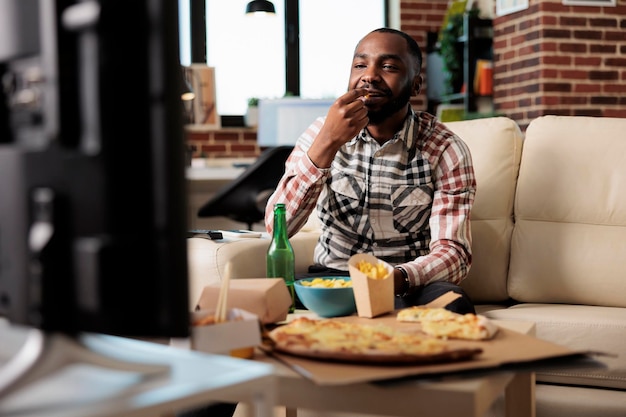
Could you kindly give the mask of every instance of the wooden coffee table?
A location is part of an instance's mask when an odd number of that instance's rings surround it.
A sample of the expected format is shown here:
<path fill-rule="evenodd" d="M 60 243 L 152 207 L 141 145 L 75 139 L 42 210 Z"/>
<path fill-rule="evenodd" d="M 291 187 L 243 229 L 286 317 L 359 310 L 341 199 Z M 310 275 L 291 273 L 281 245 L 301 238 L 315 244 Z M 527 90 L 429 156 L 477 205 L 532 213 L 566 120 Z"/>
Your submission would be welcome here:
<path fill-rule="evenodd" d="M 510 417 L 535 417 L 535 373 L 506 371 L 489 373 L 482 376 L 464 376 L 423 378 L 390 383 L 361 383 L 328 386 L 318 385 L 302 376 L 286 365 L 260 352 L 256 355 L 256 360 L 275 365 L 278 384 L 276 404 L 286 407 L 286 417 L 296 417 L 298 408 L 323 412 L 331 411 L 406 417 L 423 416 L 441 417 L 464 416 L 482 417 L 492 406 L 500 396 L 504 394 L 505 406 L 505 416 Z M 494 321 L 497 325 L 525 334 L 533 334 L 535 329 L 534 323 L 517 321 Z"/>

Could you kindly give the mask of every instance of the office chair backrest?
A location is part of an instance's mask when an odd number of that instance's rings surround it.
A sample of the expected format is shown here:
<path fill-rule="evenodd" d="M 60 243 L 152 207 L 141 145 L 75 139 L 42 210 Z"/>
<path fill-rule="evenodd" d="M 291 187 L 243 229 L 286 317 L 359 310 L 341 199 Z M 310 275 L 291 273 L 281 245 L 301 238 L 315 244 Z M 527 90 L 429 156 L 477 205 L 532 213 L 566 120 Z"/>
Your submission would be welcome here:
<path fill-rule="evenodd" d="M 293 146 L 280 146 L 266 149 L 254 163 L 247 168 L 243 173 L 232 182 L 221 189 L 206 203 L 198 211 L 198 217 L 209 217 L 224 216 L 236 221 L 246 223 L 250 230 L 253 224 L 264 219 L 265 206 L 269 197 L 276 187 L 285 170 L 285 162 L 293 149 Z"/>

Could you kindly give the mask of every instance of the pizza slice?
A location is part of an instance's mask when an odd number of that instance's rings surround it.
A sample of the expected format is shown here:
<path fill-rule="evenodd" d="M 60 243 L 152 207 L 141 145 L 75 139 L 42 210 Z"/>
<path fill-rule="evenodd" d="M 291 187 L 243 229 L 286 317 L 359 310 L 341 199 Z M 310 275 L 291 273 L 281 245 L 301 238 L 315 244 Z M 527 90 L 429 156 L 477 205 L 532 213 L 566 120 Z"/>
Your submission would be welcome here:
<path fill-rule="evenodd" d="M 420 323 L 423 332 L 432 336 L 445 339 L 484 340 L 493 338 L 498 331 L 498 327 L 490 321 L 487 317 L 470 313 L 466 314 L 460 314 L 441 308 L 433 308 L 416 306 L 400 310 L 397 315 L 397 320 L 405 322 L 415 322 Z"/>

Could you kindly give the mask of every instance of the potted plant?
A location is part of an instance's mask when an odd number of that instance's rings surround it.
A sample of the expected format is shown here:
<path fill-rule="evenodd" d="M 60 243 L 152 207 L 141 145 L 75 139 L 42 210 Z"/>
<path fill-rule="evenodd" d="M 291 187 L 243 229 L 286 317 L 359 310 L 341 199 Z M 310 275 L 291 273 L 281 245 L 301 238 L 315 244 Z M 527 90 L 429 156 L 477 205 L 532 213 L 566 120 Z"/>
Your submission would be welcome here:
<path fill-rule="evenodd" d="M 246 126 L 251 127 L 256 127 L 258 124 L 258 108 L 259 98 L 253 97 L 248 99 L 247 105 L 248 104 L 246 113 L 244 117 L 244 121 Z"/>
<path fill-rule="evenodd" d="M 461 47 L 458 41 L 459 37 L 463 34 L 463 14 L 459 13 L 450 15 L 446 26 L 442 28 L 440 35 L 440 53 L 443 61 L 445 80 L 445 93 L 448 94 L 459 92 L 463 83 L 463 67 L 462 69 L 463 57 Z"/>

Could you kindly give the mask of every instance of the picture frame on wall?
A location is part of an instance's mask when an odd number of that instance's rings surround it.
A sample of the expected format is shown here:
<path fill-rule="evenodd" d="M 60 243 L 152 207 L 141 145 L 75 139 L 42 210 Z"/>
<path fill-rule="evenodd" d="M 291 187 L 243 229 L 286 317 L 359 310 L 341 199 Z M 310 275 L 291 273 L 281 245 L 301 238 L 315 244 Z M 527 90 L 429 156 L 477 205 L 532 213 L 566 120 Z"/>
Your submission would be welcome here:
<path fill-rule="evenodd" d="M 502 16 L 506 15 L 527 9 L 528 9 L 529 5 L 529 0 L 496 0 L 496 16 Z"/>
<path fill-rule="evenodd" d="M 195 95 L 192 106 L 192 111 L 190 123 L 194 126 L 198 127 L 213 128 L 221 128 L 221 120 L 217 110 L 215 71 L 215 67 L 210 67 L 204 64 L 191 64 L 185 68 L 185 78 L 190 85 Z"/>

